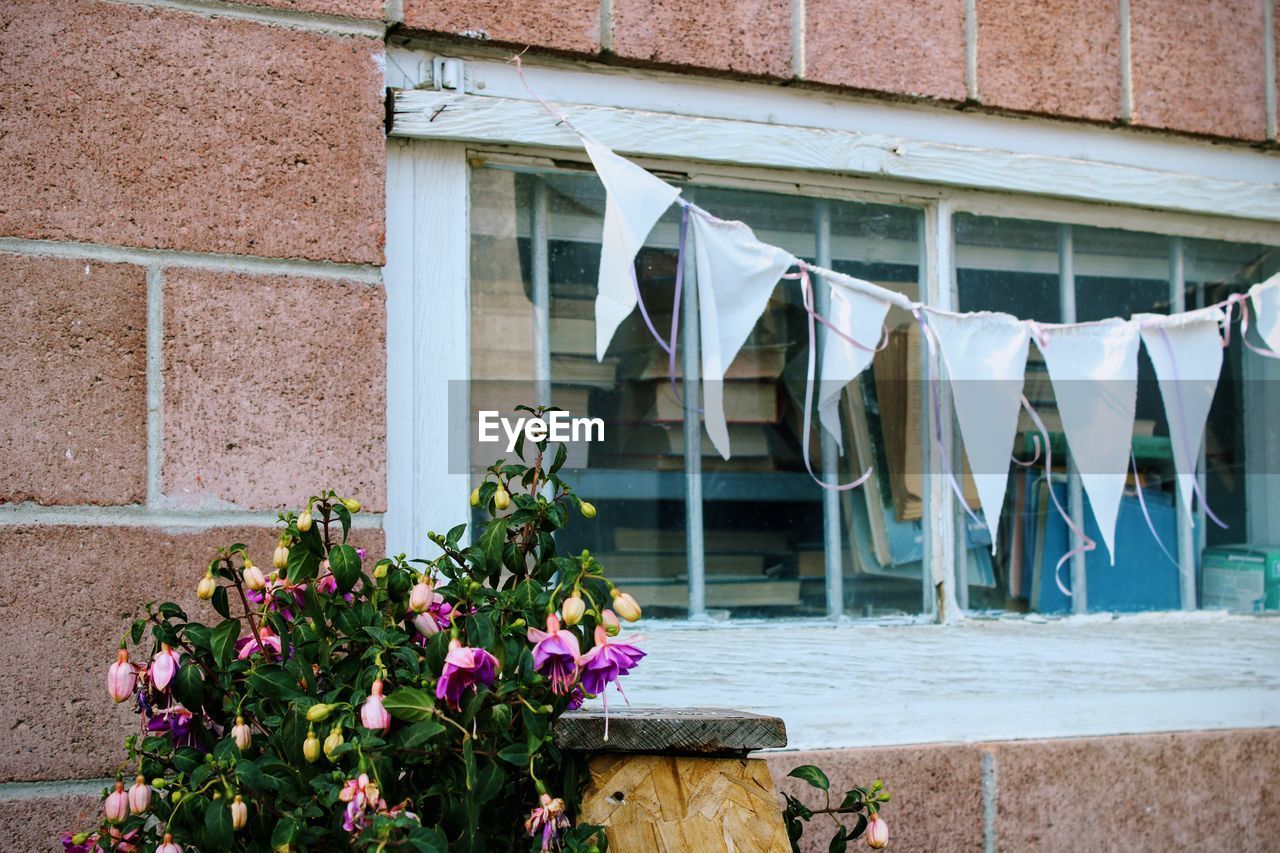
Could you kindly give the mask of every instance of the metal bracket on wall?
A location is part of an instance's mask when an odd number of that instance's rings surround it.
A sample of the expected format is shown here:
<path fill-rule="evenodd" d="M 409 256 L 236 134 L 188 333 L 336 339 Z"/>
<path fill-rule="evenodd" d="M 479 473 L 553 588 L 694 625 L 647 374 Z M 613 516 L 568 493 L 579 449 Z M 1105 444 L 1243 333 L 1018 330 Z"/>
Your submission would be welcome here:
<path fill-rule="evenodd" d="M 436 90 L 463 91 L 465 80 L 463 60 L 443 57 L 434 57 L 432 63 L 432 74 L 431 81 Z"/>

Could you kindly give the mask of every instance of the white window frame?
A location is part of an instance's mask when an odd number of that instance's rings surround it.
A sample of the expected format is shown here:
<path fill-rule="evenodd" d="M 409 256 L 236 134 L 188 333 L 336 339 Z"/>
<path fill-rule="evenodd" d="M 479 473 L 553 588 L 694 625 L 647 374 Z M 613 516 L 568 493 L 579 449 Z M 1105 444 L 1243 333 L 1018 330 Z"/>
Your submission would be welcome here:
<path fill-rule="evenodd" d="M 1280 244 L 1280 159 L 1256 150 L 1042 120 L 1032 121 L 851 100 L 776 87 L 599 68 L 565 62 L 525 71 L 529 79 L 588 133 L 656 171 L 673 171 L 695 183 L 871 202 L 908 204 L 924 210 L 922 289 L 926 303 L 949 309 L 956 303 L 952 215 L 961 212 L 1123 229 L 1183 237 Z M 430 83 L 435 54 L 397 46 L 388 53 L 388 84 L 402 90 L 388 148 L 388 510 L 385 523 L 389 552 L 420 550 L 427 526 L 453 524 L 471 486 L 466 474 L 445 474 L 450 468 L 443 410 L 450 380 L 469 377 L 469 172 L 479 161 L 531 165 L 587 160 L 575 138 L 532 99 L 510 65 L 482 52 L 464 58 L 464 91 L 437 90 Z M 1233 708 L 1182 691 L 1174 712 L 1144 715 L 1132 695 L 1115 696 L 1008 731 L 1006 737 L 1280 724 L 1280 671 L 1264 682 L 1242 688 Z M 832 630 L 819 620 L 779 620 L 750 628 L 763 664 L 730 678 L 722 703 L 742 702 L 781 714 L 801 725 L 799 744 L 838 746 L 844 712 L 816 721 L 809 702 L 797 696 L 791 706 L 762 700 L 794 664 L 767 654 Z M 926 567 L 934 585 L 931 621 L 960 622 L 964 593 L 953 571 L 958 542 L 955 501 L 942 476 L 931 476 L 925 500 Z M 938 708 L 936 715 L 888 726 L 880 743 L 982 738 L 980 706 L 955 719 Z M 649 629 L 673 653 L 697 631 L 702 646 L 743 648 L 742 629 L 670 623 Z M 836 627 L 891 667 L 901 650 L 865 623 L 843 622 Z M 662 701 L 699 700 L 705 685 L 656 691 Z M 1229 628 L 1209 632 L 1228 648 L 1241 619 L 1203 614 Z M 1120 620 L 1141 634 L 1142 625 L 1188 617 L 1162 615 Z M 1047 688 L 1068 697 L 1089 687 L 1066 680 Z M 1092 713 L 1112 714 L 1113 723 L 1084 722 Z M 952 418 L 945 405 L 935 416 L 950 431 Z M 970 144 L 984 139 L 1001 139 L 1001 148 Z M 940 460 L 927 458 L 928 471 L 941 474 Z M 1115 639 L 1117 656 L 1127 644 L 1123 630 Z M 1004 642 L 1003 628 L 994 630 L 993 648 Z"/>

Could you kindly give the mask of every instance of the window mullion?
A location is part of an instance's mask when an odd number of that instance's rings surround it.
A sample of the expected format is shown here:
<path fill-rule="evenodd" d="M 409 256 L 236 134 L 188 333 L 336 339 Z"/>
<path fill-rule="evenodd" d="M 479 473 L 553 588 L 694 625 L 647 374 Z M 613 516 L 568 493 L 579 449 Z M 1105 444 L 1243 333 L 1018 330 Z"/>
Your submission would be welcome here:
<path fill-rule="evenodd" d="M 701 456 L 702 452 L 702 427 L 698 404 L 702 397 L 700 385 L 700 328 L 697 280 L 694 245 L 696 238 L 693 228 L 688 230 L 686 251 L 681 259 L 683 283 L 681 302 L 681 362 L 684 380 L 683 392 L 686 554 L 688 581 L 688 609 L 690 620 L 706 619 L 705 561 L 703 520 Z M 691 188 L 683 193 L 686 200 L 692 204 L 694 194 Z"/>
<path fill-rule="evenodd" d="M 551 401 L 550 289 L 549 260 L 549 205 L 546 181 L 536 177 L 532 186 L 530 226 L 530 253 L 532 274 L 533 334 L 534 364 L 534 396 L 536 405 L 550 405 Z"/>
<path fill-rule="evenodd" d="M 1074 246 L 1072 225 L 1059 225 L 1058 238 L 1059 284 L 1061 320 L 1064 324 L 1077 322 L 1076 292 L 1074 266 Z M 1087 613 L 1087 592 L 1086 553 L 1082 551 L 1073 555 L 1070 562 L 1071 601 L 1072 613 Z M 1068 447 L 1068 509 L 1073 525 L 1079 530 L 1084 530 L 1084 501 L 1081 477 L 1073 456 Z"/>
<path fill-rule="evenodd" d="M 843 561 L 841 522 L 841 493 L 833 489 L 823 489 L 824 571 L 827 615 L 832 618 L 839 618 L 844 614 Z M 829 200 L 821 199 L 815 201 L 815 261 L 819 266 L 830 268 L 832 264 L 831 237 L 831 212 Z M 828 483 L 839 482 L 840 476 L 835 439 L 819 426 L 822 479 Z M 825 314 L 829 311 L 829 289 L 814 285 L 816 309 Z M 819 327 L 816 343 L 819 359 L 824 350 L 823 344 L 829 331 Z M 845 393 L 857 393 L 852 385 Z"/>
<path fill-rule="evenodd" d="M 1194 539 L 1195 531 L 1187 521 L 1189 516 L 1181 488 L 1174 488 L 1177 541 L 1177 552 L 1180 581 L 1180 599 L 1182 610 L 1194 610 L 1197 606 L 1196 581 L 1196 551 Z M 1182 238 L 1175 237 L 1170 240 L 1169 253 L 1169 275 L 1170 313 L 1186 311 L 1184 247 Z"/>

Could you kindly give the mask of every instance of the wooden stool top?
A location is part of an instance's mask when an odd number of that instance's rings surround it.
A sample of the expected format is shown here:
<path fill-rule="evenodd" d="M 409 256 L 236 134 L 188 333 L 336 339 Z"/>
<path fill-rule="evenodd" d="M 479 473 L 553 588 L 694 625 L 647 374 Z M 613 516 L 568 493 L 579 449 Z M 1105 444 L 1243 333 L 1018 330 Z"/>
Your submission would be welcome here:
<path fill-rule="evenodd" d="M 759 749 L 784 747 L 787 742 L 784 722 L 780 718 L 721 708 L 700 708 L 676 709 L 661 707 L 624 706 L 609 708 L 609 739 L 605 741 L 605 712 L 598 709 L 582 710 L 565 713 L 555 724 L 554 741 L 558 747 L 589 752 L 623 752 L 710 755 L 740 755 Z"/>

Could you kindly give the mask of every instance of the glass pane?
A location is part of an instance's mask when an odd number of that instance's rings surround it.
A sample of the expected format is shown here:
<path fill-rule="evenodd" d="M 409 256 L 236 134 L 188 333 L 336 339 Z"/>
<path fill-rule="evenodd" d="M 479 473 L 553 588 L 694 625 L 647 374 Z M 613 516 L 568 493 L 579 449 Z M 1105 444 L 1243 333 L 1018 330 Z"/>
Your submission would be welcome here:
<path fill-rule="evenodd" d="M 565 475 L 600 510 L 593 525 L 572 525 L 558 544 L 567 553 L 589 547 L 653 617 L 687 614 L 689 558 L 685 548 L 686 488 L 683 411 L 666 357 L 637 311 L 621 325 L 602 364 L 593 358 L 595 293 L 604 192 L 594 175 L 525 172 L 485 167 L 472 175 L 472 407 L 506 408 L 532 399 L 536 366 L 533 299 L 541 256 L 549 286 L 550 379 L 554 404 L 606 421 L 606 440 L 574 448 Z M 711 446 L 700 423 L 703 505 L 707 607 L 713 616 L 788 616 L 825 613 L 822 490 L 811 480 L 803 462 L 801 432 L 808 330 L 797 281 L 782 281 L 725 381 L 732 459 L 724 461 Z M 841 528 L 846 599 L 850 612 L 871 615 L 919 612 L 922 601 L 919 490 L 898 489 L 914 514 L 899 520 L 890 491 L 919 473 L 918 440 L 886 458 L 876 394 L 879 369 L 852 383 L 845 408 L 846 440 L 855 445 L 840 463 L 840 478 L 852 479 L 866 466 L 877 467 L 877 487 L 846 494 L 836 524 Z M 904 208 L 829 202 L 833 266 L 916 297 L 918 275 L 918 212 Z M 807 198 L 689 186 L 700 205 L 722 217 L 749 222 L 760 238 L 813 260 L 818 202 Z M 650 320 L 664 339 L 671 334 L 680 209 L 672 208 L 651 234 L 637 261 L 637 279 Z M 472 445 L 472 464 L 477 477 L 499 452 Z M 891 432 L 918 435 L 918 425 L 907 426 L 905 404 Z M 821 470 L 816 418 L 811 449 L 815 470 Z M 909 318 L 895 314 L 889 320 L 905 339 Z M 534 239 L 545 233 L 545 253 Z M 673 378 L 682 379 L 678 358 Z"/>
<path fill-rule="evenodd" d="M 1280 585 L 1276 585 L 1276 543 L 1280 543 L 1280 475 L 1275 441 L 1270 436 L 1280 404 L 1280 362 L 1254 354 L 1242 345 L 1238 326 L 1234 327 L 1202 442 L 1200 483 L 1210 511 L 1226 525 L 1225 529 L 1206 517 L 1198 499 L 1193 547 L 1198 561 L 1197 591 L 1200 607 L 1245 612 L 1280 610 Z M 1259 245 L 1188 239 L 1184 243 L 1186 302 L 1188 308 L 1212 304 L 1280 272 L 1280 248 Z"/>

